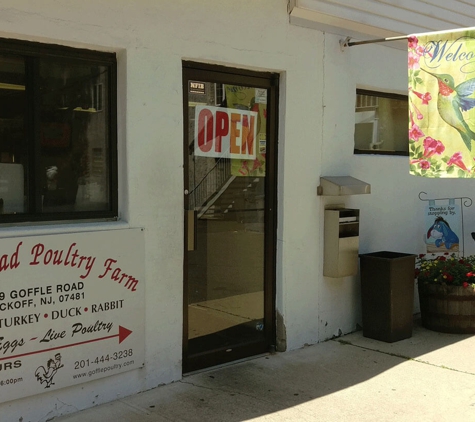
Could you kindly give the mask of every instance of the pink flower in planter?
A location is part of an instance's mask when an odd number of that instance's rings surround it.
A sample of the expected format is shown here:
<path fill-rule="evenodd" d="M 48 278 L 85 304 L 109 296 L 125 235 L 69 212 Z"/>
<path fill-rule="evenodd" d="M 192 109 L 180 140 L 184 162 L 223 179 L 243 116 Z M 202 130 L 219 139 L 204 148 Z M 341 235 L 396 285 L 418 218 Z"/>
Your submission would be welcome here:
<path fill-rule="evenodd" d="M 424 327 L 437 331 L 458 333 L 462 332 L 475 334 L 475 320 L 472 319 L 475 314 L 475 267 L 475 255 L 471 255 L 460 258 L 454 252 L 444 260 L 438 257 L 430 258 L 423 257 L 416 260 L 416 268 L 421 269 L 417 278 L 420 298 L 424 298 L 425 305 L 421 307 L 421 314 Z M 447 301 L 447 306 L 440 307 L 438 301 L 428 300 L 434 293 Z M 465 323 L 468 319 L 458 317 L 458 315 L 470 316 L 470 323 L 468 327 Z M 458 297 L 463 295 L 464 306 L 462 306 Z M 463 287 L 463 291 L 453 288 L 457 286 Z M 432 315 L 437 315 L 436 319 Z"/>
<path fill-rule="evenodd" d="M 452 282 L 454 279 L 454 277 L 450 274 L 446 273 L 448 274 L 445 274 L 445 278 L 446 278 L 448 282 Z"/>

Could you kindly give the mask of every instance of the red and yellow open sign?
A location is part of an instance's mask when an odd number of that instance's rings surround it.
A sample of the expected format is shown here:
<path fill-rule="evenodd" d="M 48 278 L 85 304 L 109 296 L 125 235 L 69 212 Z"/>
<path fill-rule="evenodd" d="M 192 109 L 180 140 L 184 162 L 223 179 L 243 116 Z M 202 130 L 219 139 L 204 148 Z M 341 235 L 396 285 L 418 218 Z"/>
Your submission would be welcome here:
<path fill-rule="evenodd" d="M 257 119 L 258 113 L 252 111 L 236 109 L 231 109 L 209 106 L 196 106 L 195 111 L 195 128 L 194 132 L 195 140 L 195 156 L 214 157 L 216 158 L 223 157 L 234 159 L 256 159 L 256 135 Z"/>

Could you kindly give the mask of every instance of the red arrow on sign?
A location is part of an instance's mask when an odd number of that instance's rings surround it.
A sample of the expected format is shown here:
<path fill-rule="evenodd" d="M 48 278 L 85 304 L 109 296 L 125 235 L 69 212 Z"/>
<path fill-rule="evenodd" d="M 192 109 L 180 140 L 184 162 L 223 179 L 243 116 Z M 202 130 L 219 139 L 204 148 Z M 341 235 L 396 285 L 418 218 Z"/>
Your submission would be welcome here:
<path fill-rule="evenodd" d="M 132 332 L 131 330 L 126 329 L 126 328 L 119 325 L 119 335 L 118 333 L 119 340 L 119 344 L 123 342 Z"/>
<path fill-rule="evenodd" d="M 26 353 L 13 356 L 4 357 L 0 358 L 0 361 L 9 359 L 13 359 L 26 356 L 57 350 L 75 346 L 109 339 L 117 337 L 119 338 L 119 344 L 123 342 L 132 332 L 132 331 L 126 328 L 119 325 L 119 333 L 114 335 L 99 338 L 85 341 L 66 345 L 56 347 L 48 349 L 40 350 Z"/>

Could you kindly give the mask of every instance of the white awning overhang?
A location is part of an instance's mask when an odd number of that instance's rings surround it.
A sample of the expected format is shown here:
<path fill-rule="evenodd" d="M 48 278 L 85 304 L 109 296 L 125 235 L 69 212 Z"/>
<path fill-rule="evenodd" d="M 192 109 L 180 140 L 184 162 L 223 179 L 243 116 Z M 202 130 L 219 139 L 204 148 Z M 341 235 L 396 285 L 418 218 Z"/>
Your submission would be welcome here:
<path fill-rule="evenodd" d="M 416 0 L 395 2 L 390 0 L 366 0 L 362 1 L 348 0 L 289 0 L 288 8 L 290 23 L 295 25 L 314 29 L 338 35 L 355 40 L 363 40 L 369 38 L 389 38 L 403 36 L 411 34 L 447 30 L 474 26 L 475 6 L 463 1 L 455 0 L 448 2 L 437 0 Z M 402 49 L 407 49 L 407 41 L 395 41 L 386 45 Z"/>

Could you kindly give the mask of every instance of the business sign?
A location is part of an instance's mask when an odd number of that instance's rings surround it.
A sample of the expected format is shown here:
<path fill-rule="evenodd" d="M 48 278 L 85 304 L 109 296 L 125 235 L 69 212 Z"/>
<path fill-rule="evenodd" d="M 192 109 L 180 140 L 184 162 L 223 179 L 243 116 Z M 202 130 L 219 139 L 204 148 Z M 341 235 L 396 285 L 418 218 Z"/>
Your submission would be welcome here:
<path fill-rule="evenodd" d="M 0 240 L 0 402 L 54 390 L 142 367 L 144 362 L 144 238 L 142 229 L 128 229 L 97 232 L 25 237 Z"/>
<path fill-rule="evenodd" d="M 200 105 L 195 107 L 195 125 L 194 129 L 195 147 L 195 156 L 219 158 L 244 159 L 250 159 L 254 160 L 256 157 L 256 135 L 257 119 L 258 113 L 253 111 Z"/>

